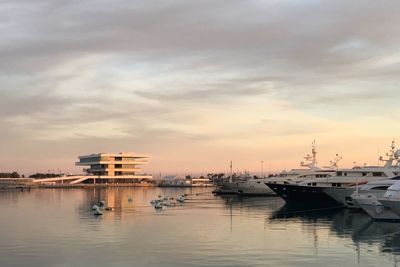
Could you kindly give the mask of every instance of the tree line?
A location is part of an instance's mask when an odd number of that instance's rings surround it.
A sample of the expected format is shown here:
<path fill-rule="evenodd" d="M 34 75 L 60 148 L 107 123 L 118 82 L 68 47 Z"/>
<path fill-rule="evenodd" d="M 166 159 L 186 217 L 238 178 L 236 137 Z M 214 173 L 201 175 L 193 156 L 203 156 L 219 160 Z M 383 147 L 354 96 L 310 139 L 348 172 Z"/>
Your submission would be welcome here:
<path fill-rule="evenodd" d="M 21 178 L 21 176 L 21 175 L 17 172 L 13 172 L 7 173 L 8 172 L 4 172 L 0 173 L 0 178 Z M 22 175 L 23 178 L 25 176 L 23 175 Z"/>
<path fill-rule="evenodd" d="M 33 178 L 37 179 L 44 178 L 48 178 L 61 177 L 61 174 L 49 173 L 37 173 L 30 175 L 29 178 Z M 0 172 L 0 178 L 25 178 L 25 175 L 21 175 L 17 172 L 13 171 L 15 172 Z"/>

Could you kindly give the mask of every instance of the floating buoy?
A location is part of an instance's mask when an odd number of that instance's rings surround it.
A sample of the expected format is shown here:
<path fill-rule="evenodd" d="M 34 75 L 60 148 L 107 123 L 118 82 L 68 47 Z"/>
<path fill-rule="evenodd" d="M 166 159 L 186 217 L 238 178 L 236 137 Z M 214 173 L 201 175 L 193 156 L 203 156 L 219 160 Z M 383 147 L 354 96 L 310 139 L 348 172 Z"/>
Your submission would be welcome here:
<path fill-rule="evenodd" d="M 103 215 L 103 213 L 99 208 L 94 211 L 94 215 L 97 216 Z"/>
<path fill-rule="evenodd" d="M 176 202 L 183 203 L 185 202 L 185 198 L 182 196 L 184 195 L 181 196 L 176 199 L 178 201 Z"/>

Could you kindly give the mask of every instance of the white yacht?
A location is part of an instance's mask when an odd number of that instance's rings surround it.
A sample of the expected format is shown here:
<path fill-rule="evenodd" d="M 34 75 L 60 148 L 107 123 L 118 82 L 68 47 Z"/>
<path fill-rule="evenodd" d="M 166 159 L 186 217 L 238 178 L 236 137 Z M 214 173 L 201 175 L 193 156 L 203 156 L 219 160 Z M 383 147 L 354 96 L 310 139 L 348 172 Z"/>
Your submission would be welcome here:
<path fill-rule="evenodd" d="M 268 178 L 263 178 L 259 179 L 255 178 L 252 178 L 245 181 L 242 181 L 238 183 L 237 191 L 239 195 L 275 195 L 275 194 L 270 188 L 265 185 L 265 180 Z"/>
<path fill-rule="evenodd" d="M 383 205 L 377 197 L 371 193 L 367 194 L 356 194 L 352 195 L 352 198 L 354 202 L 358 205 L 368 214 L 373 218 L 379 220 L 400 220 L 400 216 L 393 212 L 391 208 Z"/>
<path fill-rule="evenodd" d="M 400 180 L 398 180 L 398 181 L 388 188 L 388 189 L 383 197 L 379 197 L 378 199 L 381 204 L 386 208 L 390 208 L 396 215 L 400 216 Z"/>
<path fill-rule="evenodd" d="M 324 189 L 324 192 L 333 198 L 338 202 L 344 205 L 345 207 L 353 209 L 357 209 L 362 208 L 352 199 L 353 195 L 365 195 L 370 194 L 374 195 L 378 198 L 383 197 L 389 187 L 395 183 L 399 178 L 397 175 L 396 177 L 389 179 L 385 180 L 381 180 L 371 181 L 366 184 L 361 185 L 351 186 L 347 188 L 328 188 Z"/>
<path fill-rule="evenodd" d="M 338 162 L 343 158 L 336 154 L 336 158 L 332 161 L 330 161 L 330 166 L 322 168 L 318 166 L 317 159 L 317 152 L 315 140 L 312 144 L 312 151 L 311 155 L 307 154 L 304 158 L 307 162 L 300 162 L 301 169 L 293 169 L 288 172 L 284 171 L 277 176 L 271 177 L 265 180 L 266 183 L 277 184 L 298 184 L 298 183 L 308 179 L 327 177 L 329 177 L 334 173 L 338 166 Z"/>
<path fill-rule="evenodd" d="M 226 181 L 220 184 L 215 192 L 217 194 L 229 194 L 250 195 L 276 195 L 270 188 L 265 185 L 265 179 L 255 178 L 246 172 L 237 176 L 232 176 L 229 181 Z"/>
<path fill-rule="evenodd" d="M 317 162 L 317 153 L 315 141 L 312 144 L 312 155 L 308 154 L 304 157 L 306 162 L 300 162 L 301 169 L 293 169 L 288 172 L 284 171 L 277 176 L 266 178 L 257 179 L 251 176 L 247 173 L 234 177 L 232 175 L 232 169 L 229 181 L 221 183 L 214 192 L 218 194 L 229 194 L 252 195 L 275 195 L 275 192 L 270 189 L 265 183 L 286 184 L 295 184 L 306 179 L 321 177 L 325 177 L 334 173 L 338 163 L 342 158 L 338 156 L 334 161 L 331 161 L 331 166 L 322 168 L 318 167 Z"/>
<path fill-rule="evenodd" d="M 370 181 L 388 179 L 393 177 L 400 173 L 399 162 L 400 151 L 395 152 L 394 140 L 393 140 L 390 154 L 388 152 L 389 159 L 383 161 L 387 162 L 384 167 L 376 166 L 355 167 L 351 169 L 337 169 L 334 173 L 330 173 L 325 175 L 319 175 L 314 178 L 307 179 L 296 184 L 276 184 L 270 182 L 266 183 L 271 189 L 288 202 L 297 203 L 297 204 L 301 203 L 320 206 L 334 206 L 343 205 L 343 203 L 334 199 L 346 199 L 350 197 L 355 188 L 354 186 L 358 184 L 363 184 Z M 341 195 L 335 198 L 327 195 L 325 192 L 335 192 L 338 190 L 326 190 L 329 188 L 349 188 L 349 187 L 354 189 L 346 191 L 340 191 Z"/>
<path fill-rule="evenodd" d="M 364 194 L 371 193 L 379 197 L 383 196 L 389 186 L 395 183 L 397 179 L 397 176 L 400 172 L 400 150 L 395 151 L 395 143 L 393 139 L 390 151 L 386 154 L 388 158 L 386 159 L 380 156 L 379 160 L 385 162 L 384 166 L 381 167 L 377 166 L 373 166 L 355 167 L 351 170 L 339 173 L 340 174 L 346 174 L 346 177 L 353 177 L 354 180 L 350 183 L 348 187 L 336 186 L 328 187 L 323 190 L 325 193 L 338 202 L 349 208 L 358 208 L 360 207 L 353 202 L 351 196 L 357 188 Z"/>

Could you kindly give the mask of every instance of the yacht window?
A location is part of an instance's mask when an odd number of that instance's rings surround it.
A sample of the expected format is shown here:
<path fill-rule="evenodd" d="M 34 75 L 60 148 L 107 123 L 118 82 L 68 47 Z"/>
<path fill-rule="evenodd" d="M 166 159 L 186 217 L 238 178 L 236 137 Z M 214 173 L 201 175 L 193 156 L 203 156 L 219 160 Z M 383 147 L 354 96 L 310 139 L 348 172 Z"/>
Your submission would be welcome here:
<path fill-rule="evenodd" d="M 377 177 L 382 176 L 383 173 L 379 172 L 373 172 L 373 176 L 379 176 Z"/>
<path fill-rule="evenodd" d="M 375 187 L 371 188 L 371 189 L 378 190 L 387 190 L 388 188 L 388 186 L 379 186 Z"/>
<path fill-rule="evenodd" d="M 307 183 L 308 186 L 312 185 L 310 184 L 312 183 Z"/>
<path fill-rule="evenodd" d="M 368 173 L 364 172 L 363 171 L 362 176 L 367 176 L 367 174 Z"/>
<path fill-rule="evenodd" d="M 341 187 L 341 183 L 337 183 L 337 187 Z"/>
<path fill-rule="evenodd" d="M 347 173 L 345 171 L 344 176 L 347 176 Z"/>
<path fill-rule="evenodd" d="M 260 184 L 260 181 L 257 181 L 258 184 Z"/>
<path fill-rule="evenodd" d="M 316 186 L 316 185 L 315 181 L 313 184 L 312 182 L 312 186 Z"/>
<path fill-rule="evenodd" d="M 337 176 L 342 176 L 342 172 L 340 170 L 338 173 L 337 171 Z"/>
<path fill-rule="evenodd" d="M 336 183 L 332 183 L 332 187 L 335 187 L 336 185 Z"/>

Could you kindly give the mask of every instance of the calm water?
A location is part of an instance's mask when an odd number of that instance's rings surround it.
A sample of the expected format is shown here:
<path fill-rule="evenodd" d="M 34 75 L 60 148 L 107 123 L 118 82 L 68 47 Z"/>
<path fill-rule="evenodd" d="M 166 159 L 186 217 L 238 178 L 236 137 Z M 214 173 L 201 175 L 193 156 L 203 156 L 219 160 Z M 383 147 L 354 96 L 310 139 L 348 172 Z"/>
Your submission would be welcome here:
<path fill-rule="evenodd" d="M 283 201 L 276 197 L 262 198 L 242 198 L 216 197 L 211 194 L 209 189 L 171 189 L 147 188 L 139 189 L 125 188 L 123 189 L 63 189 L 40 189 L 27 192 L 0 192 L 0 266 L 44 267 L 49 266 L 199 266 L 378 266 L 395 266 L 400 257 L 400 223 L 373 222 L 366 215 L 345 210 L 324 212 L 304 213 L 285 209 Z M 190 194 L 185 204 L 156 211 L 148 203 L 159 195 L 175 197 L 183 193 Z M 99 217 L 95 217 L 90 209 L 91 205 L 102 199 L 115 209 Z M 128 201 L 129 196 L 133 196 L 133 202 Z"/>

